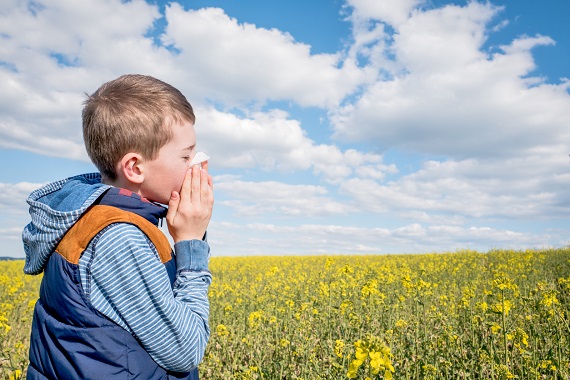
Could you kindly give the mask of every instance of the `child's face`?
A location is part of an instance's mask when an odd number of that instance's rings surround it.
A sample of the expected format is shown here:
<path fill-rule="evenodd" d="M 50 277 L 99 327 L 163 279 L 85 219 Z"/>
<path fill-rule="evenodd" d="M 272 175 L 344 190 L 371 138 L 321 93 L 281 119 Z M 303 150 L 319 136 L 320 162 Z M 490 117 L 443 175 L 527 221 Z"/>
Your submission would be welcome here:
<path fill-rule="evenodd" d="M 172 127 L 172 139 L 160 149 L 157 158 L 151 161 L 147 161 L 144 166 L 144 181 L 141 185 L 141 195 L 146 198 L 152 201 L 164 204 L 168 204 L 172 191 L 180 191 L 189 164 L 196 152 L 196 137 L 193 123 L 189 123 L 175 124 Z"/>

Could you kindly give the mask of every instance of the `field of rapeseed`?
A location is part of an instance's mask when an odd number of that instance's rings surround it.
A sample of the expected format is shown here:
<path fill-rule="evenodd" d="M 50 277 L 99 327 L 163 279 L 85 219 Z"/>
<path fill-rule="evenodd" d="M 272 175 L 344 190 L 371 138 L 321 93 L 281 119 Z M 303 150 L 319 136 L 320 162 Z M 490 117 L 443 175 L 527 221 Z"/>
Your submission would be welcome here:
<path fill-rule="evenodd" d="M 212 258 L 211 265 L 214 281 L 210 289 L 212 335 L 200 372 L 203 379 L 561 379 L 570 379 L 570 249 L 559 250 L 470 252 L 412 255 Z M 33 300 L 37 293 L 40 278 L 24 276 L 21 271 L 23 261 L 0 263 L 0 379 L 17 379 L 24 374 Z"/>
<path fill-rule="evenodd" d="M 24 375 L 28 360 L 27 356 L 29 344 L 29 335 L 32 319 L 34 305 L 38 295 L 41 276 L 24 276 L 23 271 L 24 261 L 0 261 L 0 379 L 19 379 Z"/>

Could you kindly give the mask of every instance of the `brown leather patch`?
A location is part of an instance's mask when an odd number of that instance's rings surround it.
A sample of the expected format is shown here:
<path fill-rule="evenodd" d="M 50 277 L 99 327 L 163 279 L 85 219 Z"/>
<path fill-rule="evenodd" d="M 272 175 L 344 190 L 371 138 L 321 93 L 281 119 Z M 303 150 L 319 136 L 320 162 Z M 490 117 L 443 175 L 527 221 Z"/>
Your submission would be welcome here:
<path fill-rule="evenodd" d="M 65 235 L 56 248 L 55 251 L 65 258 L 69 263 L 78 264 L 80 256 L 87 247 L 93 238 L 103 229 L 113 223 L 129 223 L 139 228 L 152 242 L 155 246 L 163 263 L 169 261 L 172 257 L 171 255 L 172 249 L 168 240 L 164 234 L 153 224 L 141 216 L 134 213 L 122 210 L 115 207 L 103 205 L 96 205 L 86 212 Z"/>

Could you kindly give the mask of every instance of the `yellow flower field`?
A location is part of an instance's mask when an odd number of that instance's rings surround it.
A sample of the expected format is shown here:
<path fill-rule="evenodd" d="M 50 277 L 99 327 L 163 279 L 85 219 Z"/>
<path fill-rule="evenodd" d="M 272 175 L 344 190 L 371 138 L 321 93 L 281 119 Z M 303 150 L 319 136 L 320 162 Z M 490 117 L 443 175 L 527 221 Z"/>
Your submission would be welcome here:
<path fill-rule="evenodd" d="M 27 356 L 29 344 L 29 336 L 31 325 L 34 305 L 38 295 L 41 280 L 41 276 L 27 276 L 23 274 L 24 261 L 0 261 L 0 379 L 15 379 L 24 378 L 27 361 Z"/>
<path fill-rule="evenodd" d="M 523 251 L 500 250 L 483 253 L 468 251 L 445 254 L 358 256 L 262 257 L 212 258 L 211 265 L 214 281 L 210 289 L 212 335 L 200 373 L 204 379 L 570 379 L 570 249 Z M 17 379 L 25 375 L 27 349 L 33 305 L 42 278 L 22 275 L 23 261 L 0 262 L 0 379 Z"/>

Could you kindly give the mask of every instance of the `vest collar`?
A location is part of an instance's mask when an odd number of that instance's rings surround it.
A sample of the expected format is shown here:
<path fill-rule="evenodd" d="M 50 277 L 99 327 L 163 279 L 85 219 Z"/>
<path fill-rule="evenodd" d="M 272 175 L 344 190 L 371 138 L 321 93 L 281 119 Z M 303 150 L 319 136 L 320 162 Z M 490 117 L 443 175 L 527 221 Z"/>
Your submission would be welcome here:
<path fill-rule="evenodd" d="M 153 203 L 135 193 L 126 189 L 112 187 L 102 196 L 98 204 L 113 206 L 123 210 L 135 213 L 143 217 L 153 224 L 158 225 L 159 220 L 165 217 L 167 212 L 166 208 L 158 204 Z"/>

